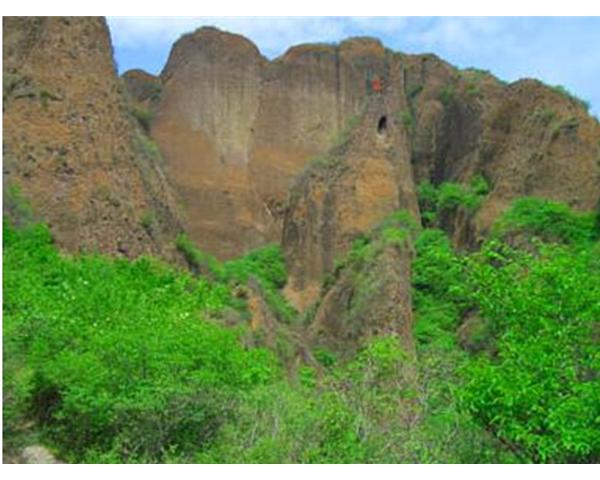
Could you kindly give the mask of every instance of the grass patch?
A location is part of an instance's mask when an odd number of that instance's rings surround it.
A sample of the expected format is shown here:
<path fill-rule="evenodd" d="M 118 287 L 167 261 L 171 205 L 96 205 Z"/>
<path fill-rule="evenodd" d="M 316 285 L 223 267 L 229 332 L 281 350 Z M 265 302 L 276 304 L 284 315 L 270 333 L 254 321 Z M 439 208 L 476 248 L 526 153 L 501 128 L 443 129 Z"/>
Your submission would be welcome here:
<path fill-rule="evenodd" d="M 454 101 L 455 95 L 455 90 L 454 86 L 450 85 L 445 85 L 438 94 L 438 98 L 446 108 Z"/>
<path fill-rule="evenodd" d="M 146 135 L 138 131 L 134 132 L 134 143 L 140 153 L 145 156 L 154 161 L 159 162 L 163 161 L 162 155 L 159 148 L 157 144 Z"/>
<path fill-rule="evenodd" d="M 590 103 L 587 101 L 580 98 L 574 94 L 565 87 L 561 85 L 554 86 L 549 86 L 553 91 L 570 100 L 577 105 L 583 108 L 587 112 L 590 108 Z"/>
<path fill-rule="evenodd" d="M 148 234 L 150 235 L 152 234 L 156 224 L 156 217 L 153 211 L 146 211 L 142 216 L 140 220 L 140 222 L 141 226 L 145 229 Z"/>
<path fill-rule="evenodd" d="M 154 117 L 154 113 L 152 111 L 144 109 L 134 107 L 131 109 L 131 113 L 138 122 L 147 134 L 149 132 L 151 127 L 151 123 Z"/>
<path fill-rule="evenodd" d="M 403 125 L 406 130 L 409 134 L 413 133 L 415 129 L 415 120 L 413 114 L 409 111 L 402 111 L 397 113 L 397 121 L 402 125 Z"/>

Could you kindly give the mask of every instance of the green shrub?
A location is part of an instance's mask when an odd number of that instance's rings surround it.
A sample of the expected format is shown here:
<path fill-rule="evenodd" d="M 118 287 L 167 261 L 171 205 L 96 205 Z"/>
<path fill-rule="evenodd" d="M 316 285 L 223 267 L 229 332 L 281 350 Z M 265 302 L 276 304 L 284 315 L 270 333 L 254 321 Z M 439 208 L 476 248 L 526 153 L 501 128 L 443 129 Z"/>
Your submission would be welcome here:
<path fill-rule="evenodd" d="M 550 202 L 543 202 L 534 209 L 524 209 L 528 217 L 545 211 L 549 204 L 551 216 L 558 215 L 551 224 L 552 238 L 557 236 L 570 240 L 564 245 L 539 244 L 536 256 L 491 239 L 485 243 L 481 251 L 461 257 L 454 253 L 444 232 L 425 229 L 415 242 L 416 256 L 413 265 L 413 279 L 416 339 L 420 365 L 428 365 L 423 373 L 431 386 L 428 396 L 431 413 L 425 417 L 425 426 L 433 422 L 435 432 L 449 427 L 447 420 L 460 422 L 462 435 L 456 437 L 466 448 L 475 437 L 491 444 L 482 454 L 507 461 L 544 462 L 597 462 L 600 454 L 600 440 L 596 423 L 600 409 L 598 375 L 598 350 L 594 330 L 600 310 L 600 263 L 600 244 L 589 242 L 589 224 L 581 225 L 579 220 L 588 216 L 575 214 Z M 456 329 L 466 312 L 476 312 L 484 320 L 485 351 L 478 355 L 468 355 L 457 347 Z M 547 228 L 546 220 L 525 218 L 524 224 Z M 490 433 L 512 452 L 511 456 L 483 433 Z M 519 204 L 528 206 L 529 198 L 515 203 L 523 214 Z M 441 414 L 444 420 L 440 425 L 433 421 Z M 445 366 L 438 376 L 436 365 Z M 453 388 L 448 392 L 449 380 Z"/>
<path fill-rule="evenodd" d="M 478 174 L 473 176 L 469 183 L 470 188 L 472 193 L 477 196 L 482 197 L 490 193 L 490 186 L 486 179 L 481 175 Z"/>
<path fill-rule="evenodd" d="M 415 121 L 414 117 L 410 111 L 400 111 L 397 116 L 398 120 L 405 128 L 408 133 L 413 134 L 415 127 Z"/>
<path fill-rule="evenodd" d="M 3 101 L 6 102 L 13 92 L 21 85 L 28 83 L 28 79 L 18 74 L 3 72 L 3 78 L 2 82 L 3 90 Z"/>
<path fill-rule="evenodd" d="M 443 87 L 439 93 L 438 98 L 442 103 L 443 105 L 447 107 L 454 101 L 455 95 L 455 90 L 454 86 L 450 85 L 447 85 Z"/>
<path fill-rule="evenodd" d="M 353 116 L 348 119 L 340 132 L 333 142 L 333 150 L 337 153 L 341 153 L 348 145 L 352 137 L 352 134 L 359 125 L 361 120 L 360 116 Z"/>
<path fill-rule="evenodd" d="M 251 274 L 261 279 L 265 286 L 271 289 L 280 289 L 284 287 L 287 280 L 287 273 L 281 247 L 275 244 L 272 244 L 256 249 L 237 259 L 224 263 L 224 274 L 227 279 L 236 280 L 245 284 Z"/>
<path fill-rule="evenodd" d="M 149 132 L 154 115 L 152 111 L 134 107 L 130 110 L 132 114 L 143 128 L 145 132 Z"/>
<path fill-rule="evenodd" d="M 578 97 L 567 89 L 567 88 L 561 85 L 557 85 L 555 86 L 551 86 L 550 88 L 557 93 L 567 98 L 587 111 L 591 108 L 589 102 Z"/>
<path fill-rule="evenodd" d="M 224 274 L 222 267 L 216 258 L 200 250 L 189 238 L 185 233 L 182 233 L 177 236 L 175 244 L 178 251 L 182 253 L 188 264 L 196 273 L 203 273 L 211 276 L 216 279 L 223 278 Z"/>
<path fill-rule="evenodd" d="M 154 226 L 156 222 L 156 218 L 154 212 L 150 211 L 146 211 L 142 216 L 140 220 L 140 223 L 143 228 L 150 234 L 152 233 Z"/>
<path fill-rule="evenodd" d="M 4 351 L 10 360 L 4 367 L 10 369 L 5 386 L 10 404 L 8 410 L 14 419 L 17 412 L 43 426 L 47 441 L 55 444 L 64 460 L 77 461 L 100 457 L 124 461 L 161 461 L 173 448 L 184 457 L 196 451 L 213 438 L 243 392 L 278 377 L 280 369 L 272 354 L 264 349 L 244 349 L 239 338 L 243 331 L 223 328 L 204 320 L 203 316 L 227 306 L 229 294 L 224 286 L 193 278 L 150 258 L 142 258 L 133 262 L 96 256 L 71 258 L 60 256 L 53 245 L 47 228 L 43 224 L 17 231 L 9 224 L 4 239 Z"/>
<path fill-rule="evenodd" d="M 441 214 L 451 212 L 461 208 L 472 214 L 478 209 L 483 199 L 490 192 L 490 186 L 483 176 L 479 175 L 475 175 L 470 181 L 468 185 L 451 182 L 444 182 L 436 187 L 428 180 L 421 182 L 417 187 L 417 193 L 423 226 L 428 227 L 436 227 Z"/>
<path fill-rule="evenodd" d="M 467 381 L 461 395 L 463 405 L 489 430 L 511 447 L 524 461 L 547 462 L 597 462 L 600 457 L 600 437 L 597 426 L 600 410 L 598 365 L 598 345 L 593 333 L 600 311 L 600 271 L 599 266 L 600 244 L 584 245 L 542 245 L 540 256 L 522 255 L 503 265 L 489 265 L 486 252 L 476 258 L 470 267 L 476 288 L 473 292 L 482 314 L 494 326 L 497 342 L 494 354 L 475 357 L 464 367 L 463 374 Z"/>
<path fill-rule="evenodd" d="M 538 237 L 546 241 L 573 243 L 592 240 L 595 236 L 594 229 L 594 215 L 573 213 L 566 204 L 532 197 L 525 197 L 517 200 L 512 204 L 511 208 L 502 215 L 495 224 L 492 231 L 495 236 L 505 238 L 509 235 L 523 233 Z"/>
<path fill-rule="evenodd" d="M 447 349 L 455 346 L 455 332 L 462 314 L 470 304 L 468 296 L 464 263 L 454 252 L 447 236 L 443 231 L 434 229 L 425 229 L 417 238 L 415 242 L 416 256 L 412 265 L 412 277 L 413 297 L 415 316 L 415 337 L 422 344 L 435 343 Z"/>
<path fill-rule="evenodd" d="M 438 195 L 438 208 L 443 209 L 452 210 L 464 205 L 467 206 L 471 198 L 468 194 L 463 186 L 459 184 L 448 182 L 446 182 L 440 185 Z"/>
<path fill-rule="evenodd" d="M 255 278 L 261 286 L 267 304 L 280 319 L 290 323 L 297 313 L 284 298 L 280 292 L 287 280 L 287 273 L 281 248 L 277 245 L 268 245 L 255 250 L 239 258 L 222 263 L 212 256 L 202 251 L 184 234 L 180 234 L 176 241 L 176 247 L 184 256 L 194 272 L 208 275 L 213 279 L 225 285 L 246 285 L 251 277 Z"/>

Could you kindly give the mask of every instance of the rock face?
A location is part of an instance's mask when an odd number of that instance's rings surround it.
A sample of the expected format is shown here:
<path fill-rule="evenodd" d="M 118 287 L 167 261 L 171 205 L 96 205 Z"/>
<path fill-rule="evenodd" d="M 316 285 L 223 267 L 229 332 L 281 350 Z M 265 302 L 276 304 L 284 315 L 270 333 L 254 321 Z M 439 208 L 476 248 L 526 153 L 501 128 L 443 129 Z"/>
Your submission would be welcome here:
<path fill-rule="evenodd" d="M 122 74 L 122 78 L 134 104 L 139 107 L 148 109 L 153 107 L 160 99 L 162 88 L 160 78 L 140 69 L 129 70 Z"/>
<path fill-rule="evenodd" d="M 363 113 L 345 143 L 335 148 L 324 158 L 310 166 L 293 187 L 285 217 L 282 242 L 287 261 L 290 277 L 286 290 L 287 296 L 298 309 L 303 310 L 316 300 L 324 275 L 331 271 L 335 260 L 346 252 L 354 239 L 377 226 L 385 217 L 398 210 L 408 210 L 417 220 L 418 209 L 410 160 L 410 146 L 406 127 L 394 118 L 394 112 L 398 110 L 401 99 L 392 94 L 373 93 L 368 99 Z"/>
<path fill-rule="evenodd" d="M 253 44 L 242 37 L 209 28 L 204 28 L 183 37 L 175 44 L 162 75 L 163 93 L 152 127 L 152 134 L 164 152 L 170 175 L 182 196 L 187 211 L 186 225 L 191 236 L 200 246 L 223 259 L 266 242 L 280 240 L 284 205 L 291 182 L 311 158 L 328 150 L 351 117 L 360 114 L 368 88 L 367 76 L 384 67 L 385 51 L 379 42 L 369 39 L 354 39 L 337 46 L 302 46 L 293 48 L 280 58 L 270 62 L 263 58 Z"/>
<path fill-rule="evenodd" d="M 131 115 L 123 87 L 116 76 L 109 34 L 105 21 L 100 18 L 10 17 L 3 18 L 4 186 L 16 185 L 40 216 L 48 222 L 59 246 L 71 251 L 99 251 L 134 257 L 144 252 L 170 256 L 168 245 L 179 226 L 174 199 L 150 141 L 144 136 Z"/>
<path fill-rule="evenodd" d="M 258 108 L 261 66 L 264 61 L 253 44 L 239 36 L 223 34 L 213 29 L 203 29 L 197 33 L 184 36 L 175 44 L 162 74 L 163 93 L 152 127 L 152 134 L 159 144 L 167 162 L 168 172 L 182 199 L 186 212 L 186 230 L 201 247 L 222 258 L 238 255 L 241 250 L 265 243 L 268 213 L 254 192 L 254 186 L 249 176 L 248 163 L 252 127 Z"/>
<path fill-rule="evenodd" d="M 407 57 L 406 70 L 409 100 L 414 117 L 412 159 L 416 182 L 428 179 L 437 184 L 447 180 L 464 182 L 476 174 L 482 175 L 491 184 L 491 191 L 468 228 L 472 231 L 467 236 L 479 241 L 487 233 L 493 221 L 515 198 L 526 195 L 543 197 L 565 202 L 577 210 L 592 210 L 600 197 L 600 164 L 598 160 L 600 152 L 600 126 L 596 120 L 588 115 L 584 104 L 565 93 L 534 80 L 521 80 L 509 85 L 504 84 L 485 71 L 469 70 L 460 71 L 431 56 Z"/>
<path fill-rule="evenodd" d="M 594 208 L 600 194 L 597 166 L 599 126 L 578 102 L 536 81 L 526 80 L 507 85 L 484 71 L 457 69 L 433 55 L 406 55 L 389 51 L 377 40 L 366 38 L 349 39 L 337 45 L 299 45 L 272 61 L 267 61 L 248 39 L 211 28 L 202 28 L 176 41 L 161 77 L 162 93 L 156 108 L 152 134 L 164 152 L 168 171 L 184 203 L 186 226 L 191 236 L 202 248 L 224 259 L 259 245 L 280 240 L 286 225 L 299 215 L 288 208 L 288 192 L 295 185 L 292 196 L 324 195 L 320 185 L 333 179 L 296 180 L 312 159 L 329 154 L 341 137 L 348 136 L 348 123 L 361 126 L 352 130 L 362 137 L 375 131 L 373 124 L 385 115 L 392 140 L 385 144 L 395 152 L 370 151 L 371 145 L 351 137 L 353 142 L 364 145 L 350 154 L 360 159 L 349 160 L 356 178 L 345 185 L 376 175 L 386 182 L 392 177 L 405 184 L 394 187 L 373 182 L 369 188 L 380 189 L 410 191 L 413 184 L 429 178 L 435 184 L 446 180 L 465 181 L 478 172 L 490 182 L 493 190 L 475 218 L 459 229 L 463 238 L 477 239 L 486 233 L 493 219 L 518 195 L 540 195 L 567 202 L 578 209 Z M 361 214 L 356 214 L 355 232 L 372 224 Z M 397 208 L 411 208 L 406 196 L 394 202 Z M 388 158 L 387 163 L 367 161 L 367 155 Z M 379 209 L 374 205 L 363 204 L 363 212 Z M 331 255 L 320 250 L 309 255 L 320 257 Z M 413 173 L 402 159 L 409 157 Z M 383 100 L 377 105 L 371 98 L 378 96 Z M 397 139 L 399 129 L 406 138 Z"/>
<path fill-rule="evenodd" d="M 411 266 L 413 255 L 410 235 L 399 241 L 389 241 L 381 231 L 371 236 L 369 245 L 363 247 L 369 251 L 346 259 L 341 265 L 334 269 L 329 281 L 324 286 L 319 300 L 316 304 L 314 318 L 309 329 L 308 338 L 312 345 L 323 345 L 344 355 L 350 354 L 361 345 L 363 341 L 374 335 L 396 335 L 408 354 L 414 352 L 412 331 L 413 323 L 411 291 Z"/>

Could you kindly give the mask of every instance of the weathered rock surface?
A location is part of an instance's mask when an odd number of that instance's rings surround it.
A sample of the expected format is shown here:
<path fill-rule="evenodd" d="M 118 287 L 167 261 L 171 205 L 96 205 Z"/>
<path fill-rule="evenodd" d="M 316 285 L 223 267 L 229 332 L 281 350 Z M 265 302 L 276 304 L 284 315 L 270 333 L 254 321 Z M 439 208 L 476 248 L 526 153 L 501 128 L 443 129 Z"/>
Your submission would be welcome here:
<path fill-rule="evenodd" d="M 416 183 L 428 178 L 435 184 L 448 180 L 464 182 L 477 173 L 483 175 L 491 185 L 491 191 L 469 225 L 456 225 L 456 243 L 462 245 L 467 237 L 476 242 L 486 235 L 494 220 L 515 198 L 526 195 L 543 197 L 564 202 L 578 210 L 591 210 L 596 206 L 600 195 L 600 123 L 588 114 L 582 103 L 566 94 L 534 80 L 520 80 L 507 86 L 486 72 L 474 70 L 457 70 L 433 56 L 407 57 L 406 69 L 409 101 L 415 118 L 412 157 Z"/>
<path fill-rule="evenodd" d="M 380 42 L 370 39 L 352 39 L 337 46 L 313 45 L 294 47 L 281 57 L 271 62 L 263 58 L 256 47 L 246 39 L 211 28 L 203 28 L 177 41 L 161 75 L 163 91 L 152 128 L 152 134 L 164 152 L 170 175 L 182 195 L 187 212 L 186 223 L 191 236 L 200 246 L 221 258 L 227 258 L 268 241 L 278 241 L 281 234 L 284 206 L 289 188 L 295 176 L 301 172 L 311 158 L 328 150 L 343 130 L 348 120 L 361 112 L 368 87 L 366 76 L 384 68 L 386 53 Z"/>
<path fill-rule="evenodd" d="M 350 354 L 361 345 L 363 341 L 374 335 L 396 335 L 408 353 L 414 350 L 412 331 L 413 323 L 410 274 L 413 253 L 409 238 L 401 244 L 387 244 L 378 238 L 368 258 L 352 259 L 334 273 L 330 286 L 325 288 L 316 307 L 314 319 L 310 326 L 308 338 L 312 345 L 323 345 L 345 355 Z"/>
<path fill-rule="evenodd" d="M 162 90 L 162 85 L 159 77 L 153 75 L 140 69 L 133 69 L 125 72 L 121 75 L 131 99 L 138 107 L 150 109 L 159 101 Z"/>
<path fill-rule="evenodd" d="M 123 87 L 116 75 L 108 29 L 103 18 L 9 17 L 3 19 L 4 149 L 3 186 L 18 185 L 39 216 L 48 222 L 58 245 L 70 251 L 98 251 L 135 257 L 143 252 L 168 256 L 172 237 L 179 228 L 174 199 L 154 151 L 130 114 Z"/>
<path fill-rule="evenodd" d="M 152 127 L 152 134 L 159 144 L 167 162 L 168 173 L 182 199 L 186 213 L 186 229 L 192 238 L 204 249 L 222 258 L 236 256 L 245 249 L 264 244 L 268 213 L 254 192 L 254 187 L 247 168 L 252 126 L 258 107 L 261 65 L 265 61 L 252 43 L 240 36 L 225 34 L 209 27 L 183 37 L 175 44 L 162 74 L 163 92 Z"/>
<path fill-rule="evenodd" d="M 474 219 L 456 219 L 457 243 L 475 241 L 486 233 L 493 219 L 518 195 L 538 195 L 564 201 L 579 209 L 594 208 L 600 196 L 597 165 L 600 128 L 579 103 L 537 81 L 525 80 L 506 85 L 485 71 L 460 70 L 432 55 L 407 55 L 388 51 L 377 40 L 366 38 L 349 39 L 337 45 L 316 44 L 295 46 L 273 61 L 266 60 L 248 39 L 211 28 L 202 28 L 176 41 L 161 78 L 163 91 L 156 112 L 152 133 L 164 152 L 169 173 L 184 201 L 186 225 L 192 238 L 206 250 L 224 259 L 267 242 L 289 238 L 283 232 L 286 215 L 301 216 L 289 208 L 287 199 L 290 189 L 314 189 L 314 195 L 324 195 L 322 184 L 334 180 L 315 177 L 311 182 L 295 180 L 311 160 L 330 152 L 350 121 L 361 125 L 353 131 L 360 136 L 374 132 L 373 119 L 386 115 L 392 138 L 403 128 L 405 138 L 387 144 L 397 152 L 384 155 L 397 171 L 403 157 L 410 157 L 413 173 L 405 165 L 403 173 L 390 173 L 382 163 L 366 161 L 375 155 L 369 144 L 352 154 L 363 160 L 349 160 L 355 176 L 395 177 L 406 185 L 394 187 L 373 182 L 369 188 L 407 191 L 407 185 L 429 179 L 436 184 L 446 180 L 465 181 L 478 172 L 490 182 L 493 190 Z M 376 205 L 364 204 L 352 230 L 359 231 L 371 225 L 365 218 L 381 218 Z M 366 106 L 375 89 L 384 102 L 366 117 Z M 311 257 L 329 257 L 331 250 L 311 250 L 309 261 L 329 264 L 331 260 L 315 260 Z M 335 209 L 356 207 L 358 196 L 352 205 L 337 201 Z M 396 208 L 404 208 L 403 199 L 395 202 Z M 337 189 L 350 188 L 355 179 Z M 297 207 L 304 210 L 308 204 L 300 202 Z"/>
<path fill-rule="evenodd" d="M 56 464 L 60 463 L 48 449 L 42 446 L 38 445 L 32 445 L 23 449 L 21 456 L 20 463 L 29 464 Z"/>
<path fill-rule="evenodd" d="M 417 219 L 418 209 L 410 160 L 410 149 L 406 127 L 393 118 L 400 99 L 393 95 L 375 94 L 368 98 L 364 113 L 360 117 L 358 124 L 350 134 L 347 143 L 334 149 L 319 163 L 314 164 L 301 176 L 293 187 L 285 217 L 282 242 L 290 276 L 286 291 L 287 296 L 298 309 L 303 310 L 316 300 L 323 277 L 332 270 L 335 260 L 343 255 L 349 248 L 353 239 L 377 226 L 385 217 L 400 209 L 407 210 Z"/>

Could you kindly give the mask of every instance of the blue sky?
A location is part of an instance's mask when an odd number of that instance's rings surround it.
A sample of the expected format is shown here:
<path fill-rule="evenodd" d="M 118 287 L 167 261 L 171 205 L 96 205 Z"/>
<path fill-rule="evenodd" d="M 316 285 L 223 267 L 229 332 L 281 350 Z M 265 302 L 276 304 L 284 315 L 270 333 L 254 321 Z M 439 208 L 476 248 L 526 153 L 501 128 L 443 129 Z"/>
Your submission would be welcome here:
<path fill-rule="evenodd" d="M 561 84 L 581 98 L 590 102 L 592 113 L 600 118 L 600 17 L 107 17 L 120 73 L 131 68 L 141 68 L 155 74 L 161 71 L 172 45 L 181 35 L 204 25 L 211 25 L 246 36 L 254 42 L 266 57 L 275 58 L 293 45 L 314 42 L 336 42 L 349 36 L 366 35 L 378 37 L 388 48 L 408 53 L 435 53 L 456 66 L 488 69 L 503 80 L 512 81 L 525 77 L 538 78 L 552 85 Z"/>

